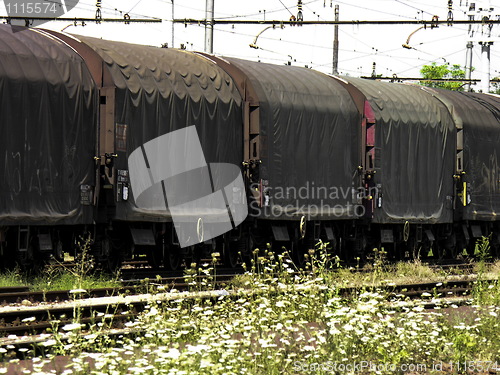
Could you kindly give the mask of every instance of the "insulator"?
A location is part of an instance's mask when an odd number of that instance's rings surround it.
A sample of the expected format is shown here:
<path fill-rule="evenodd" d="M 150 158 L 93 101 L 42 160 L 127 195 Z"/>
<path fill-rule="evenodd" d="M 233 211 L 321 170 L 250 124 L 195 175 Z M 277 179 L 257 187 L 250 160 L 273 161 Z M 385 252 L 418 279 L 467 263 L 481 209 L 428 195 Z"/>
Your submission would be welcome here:
<path fill-rule="evenodd" d="M 447 24 L 449 26 L 453 26 L 453 19 L 454 21 L 453 12 L 453 0 L 448 0 L 448 7 Z"/>
<path fill-rule="evenodd" d="M 452 26 L 453 24 L 453 19 L 454 21 L 453 14 L 452 12 L 448 12 L 447 20 L 447 24 L 448 26 Z"/>
<path fill-rule="evenodd" d="M 101 10 L 100 8 L 97 8 L 96 12 L 96 16 L 95 16 L 97 24 L 98 22 L 99 24 L 102 19 L 102 15 Z"/>
<path fill-rule="evenodd" d="M 436 15 L 435 14 L 432 18 L 432 21 L 430 27 L 431 25 L 431 29 L 439 27 L 438 26 L 439 17 Z"/>
<path fill-rule="evenodd" d="M 102 19 L 101 6 L 101 0 L 96 0 L 96 14 L 95 16 L 97 24 L 98 22 L 99 24 Z"/>
<path fill-rule="evenodd" d="M 303 20 L 303 11 L 302 13 L 303 7 L 302 0 L 298 0 L 298 5 L 297 3 L 298 11 L 297 16 L 296 18 L 298 23 L 302 22 Z"/>

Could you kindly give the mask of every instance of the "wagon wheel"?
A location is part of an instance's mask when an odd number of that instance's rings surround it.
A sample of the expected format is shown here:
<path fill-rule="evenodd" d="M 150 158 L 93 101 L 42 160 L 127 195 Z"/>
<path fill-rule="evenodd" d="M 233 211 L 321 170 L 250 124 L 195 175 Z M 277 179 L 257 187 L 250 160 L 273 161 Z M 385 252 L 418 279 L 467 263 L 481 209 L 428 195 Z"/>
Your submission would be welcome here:
<path fill-rule="evenodd" d="M 469 243 L 466 248 L 467 255 L 469 258 L 473 258 L 475 257 L 476 245 L 477 239 L 475 238 L 471 238 L 471 239 L 469 242 Z"/>
<path fill-rule="evenodd" d="M 447 253 L 448 253 L 451 259 L 457 259 L 459 254 L 462 253 L 459 250 L 459 249 L 456 244 L 455 245 L 447 249 Z"/>
<path fill-rule="evenodd" d="M 147 246 L 146 251 L 146 256 L 148 264 L 153 268 L 158 268 L 163 266 L 164 258 L 164 250 L 162 245 L 161 244 L 157 246 Z"/>
<path fill-rule="evenodd" d="M 445 259 L 446 253 L 447 253 L 447 249 L 441 241 L 433 241 L 432 253 L 434 259 L 439 261 Z"/>
<path fill-rule="evenodd" d="M 409 237 L 406 246 L 408 251 L 408 255 L 410 259 L 414 261 L 416 260 L 420 260 L 421 258 L 421 252 L 422 248 L 418 243 L 415 237 L 411 236 L 413 237 Z"/>
<path fill-rule="evenodd" d="M 54 256 L 56 260 L 60 262 L 64 262 L 64 252 L 63 245 L 62 241 L 58 239 L 59 240 L 56 240 L 54 248 Z"/>
<path fill-rule="evenodd" d="M 187 250 L 187 254 L 183 257 L 185 265 L 185 269 L 189 269 L 192 268 L 193 263 L 195 266 L 193 267 L 197 268 L 200 262 L 201 255 L 200 252 L 199 246 L 195 245 L 190 245 Z"/>
<path fill-rule="evenodd" d="M 182 257 L 179 252 L 178 249 L 171 247 L 166 247 L 166 249 L 164 255 L 163 263 L 165 268 L 172 271 L 177 271 L 175 270 L 181 269 L 180 268 L 182 261 Z"/>
<path fill-rule="evenodd" d="M 238 245 L 238 241 L 231 241 L 228 239 L 226 239 L 223 244 L 223 258 L 224 266 L 230 268 L 234 268 L 238 265 L 239 257 L 238 251 L 239 247 Z"/>
<path fill-rule="evenodd" d="M 242 261 L 245 265 L 248 270 L 250 270 L 252 266 L 252 262 L 254 258 L 253 250 L 257 247 L 255 242 L 250 233 L 248 235 L 241 239 L 241 245 Z"/>
<path fill-rule="evenodd" d="M 23 270 L 29 272 L 33 270 L 35 265 L 34 256 L 34 251 L 35 253 L 33 242 L 32 244 L 31 240 L 26 249 L 26 251 L 22 252 L 18 252 L 16 258 L 16 262 L 20 267 Z"/>
<path fill-rule="evenodd" d="M 306 253 L 308 250 L 307 242 L 296 240 L 292 240 L 290 243 L 291 247 L 291 251 L 292 259 L 294 263 L 297 268 L 302 268 L 305 266 L 306 262 Z"/>
<path fill-rule="evenodd" d="M 103 264 L 105 271 L 107 271 L 111 273 L 115 273 L 121 268 L 122 260 L 117 257 L 108 257 L 106 261 Z"/>
<path fill-rule="evenodd" d="M 438 242 L 438 246 L 442 249 L 439 253 L 444 259 L 444 257 L 448 257 L 451 259 L 456 259 L 458 254 L 457 242 L 459 242 L 455 233 L 451 233 L 453 234 L 448 235 L 445 239 Z"/>
<path fill-rule="evenodd" d="M 462 259 L 467 257 L 467 249 L 469 241 L 466 238 L 463 234 L 457 234 L 456 237 L 455 251 L 456 257 Z"/>
<path fill-rule="evenodd" d="M 103 239 L 101 242 L 102 249 L 101 253 L 103 256 L 100 261 L 100 264 L 104 271 L 114 273 L 121 267 L 122 261 L 122 257 L 118 248 L 112 245 L 112 240 L 108 238 Z M 90 268 L 92 266 L 89 264 Z"/>

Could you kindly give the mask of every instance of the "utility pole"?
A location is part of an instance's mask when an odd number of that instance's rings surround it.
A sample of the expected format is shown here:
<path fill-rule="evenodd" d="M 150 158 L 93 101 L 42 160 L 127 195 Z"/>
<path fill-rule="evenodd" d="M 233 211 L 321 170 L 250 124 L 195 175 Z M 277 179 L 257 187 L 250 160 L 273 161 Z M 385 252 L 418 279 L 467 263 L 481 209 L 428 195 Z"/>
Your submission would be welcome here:
<path fill-rule="evenodd" d="M 466 91 L 470 92 L 471 90 L 471 81 L 470 83 L 471 78 L 472 68 L 473 48 L 473 42 L 469 41 L 467 44 L 466 60 L 465 67 L 465 79 L 469 80 L 469 81 L 466 85 Z"/>
<path fill-rule="evenodd" d="M 339 28 L 338 24 L 335 24 L 334 29 L 333 53 L 333 57 L 332 72 L 333 76 L 338 74 L 338 70 L 339 40 L 338 34 L 339 30 Z M 335 6 L 335 21 L 339 22 L 339 6 L 337 3 Z"/>
<path fill-rule="evenodd" d="M 175 30 L 175 24 L 172 20 L 172 40 L 171 48 L 175 48 L 174 42 L 175 42 L 174 34 Z M 175 9 L 174 4 L 174 0 L 170 0 L 172 1 L 172 19 L 173 21 L 175 19 L 174 14 Z"/>
<path fill-rule="evenodd" d="M 214 28 L 213 30 L 214 24 L 214 0 L 206 0 L 206 8 L 205 39 L 205 47 L 204 49 L 206 53 L 213 53 L 213 42 Z"/>
<path fill-rule="evenodd" d="M 491 4 L 491 0 L 477 0 L 474 2 L 466 2 L 467 11 L 469 21 L 481 21 L 482 25 L 469 25 L 468 35 L 469 39 L 467 46 L 466 66 L 465 70 L 466 74 L 466 78 L 470 78 L 472 69 L 472 56 L 473 40 L 481 47 L 481 91 L 488 94 L 490 90 L 490 72 L 491 46 L 496 38 L 492 37 L 492 30 L 493 26 L 491 22 L 494 18 L 494 8 Z M 467 86 L 468 91 L 472 90 L 469 83 Z"/>
<path fill-rule="evenodd" d="M 489 93 L 490 89 L 490 48 L 493 43 L 491 34 L 492 26 L 486 25 L 481 25 L 481 39 L 479 43 L 481 46 L 482 71 L 481 82 L 481 88 L 483 93 Z M 482 21 L 486 22 L 492 18 L 494 9 L 491 5 L 491 0 L 484 0 L 481 8 L 479 8 L 479 12 Z"/>
<path fill-rule="evenodd" d="M 481 87 L 483 93 L 489 93 L 490 89 L 490 47 L 493 42 L 480 42 L 482 50 L 482 66 Z"/>

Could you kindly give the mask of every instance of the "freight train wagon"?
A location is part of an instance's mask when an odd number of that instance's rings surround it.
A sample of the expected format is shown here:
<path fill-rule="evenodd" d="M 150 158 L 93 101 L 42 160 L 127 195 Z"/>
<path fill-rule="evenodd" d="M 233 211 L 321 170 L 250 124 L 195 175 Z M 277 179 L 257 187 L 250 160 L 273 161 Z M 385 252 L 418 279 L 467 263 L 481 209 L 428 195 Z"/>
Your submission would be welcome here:
<path fill-rule="evenodd" d="M 225 263 L 232 267 L 258 247 L 290 248 L 296 263 L 303 263 L 305 254 L 321 239 L 345 259 L 361 256 L 381 245 L 395 258 L 416 257 L 433 249 L 435 256 L 454 256 L 468 248 L 471 253 L 476 239 L 488 235 L 494 248 L 498 247 L 500 231 L 497 216 L 500 203 L 497 150 L 500 133 L 500 99 L 491 95 L 453 92 L 424 87 L 331 76 L 304 68 L 274 65 L 172 49 L 127 44 L 48 31 L 1 25 L 0 104 L 0 151 L 2 155 L 0 197 L 0 243 L 5 262 L 16 258 L 26 264 L 51 253 L 61 259 L 63 251 L 78 251 L 77 238 L 89 238 L 92 252 L 100 263 L 112 269 L 134 254 L 147 254 L 152 264 L 177 269 L 183 262 L 214 252 L 222 252 Z"/>

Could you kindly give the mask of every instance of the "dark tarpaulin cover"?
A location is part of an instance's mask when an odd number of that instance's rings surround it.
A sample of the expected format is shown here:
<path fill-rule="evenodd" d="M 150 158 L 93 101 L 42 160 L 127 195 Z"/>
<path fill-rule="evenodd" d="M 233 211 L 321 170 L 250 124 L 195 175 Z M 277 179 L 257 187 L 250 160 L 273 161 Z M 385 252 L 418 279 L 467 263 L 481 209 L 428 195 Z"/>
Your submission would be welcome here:
<path fill-rule="evenodd" d="M 470 194 L 470 201 L 464 209 L 464 220 L 499 220 L 500 206 L 500 98 L 484 94 L 462 93 L 449 93 L 439 89 L 439 95 L 445 95 L 453 104 L 454 108 L 463 122 L 464 134 L 464 169 L 468 186 L 468 194 Z"/>
<path fill-rule="evenodd" d="M 446 107 L 438 100 L 416 86 L 379 82 L 347 77 L 345 79 L 362 91 L 367 97 L 376 116 L 375 179 L 376 184 L 380 184 L 381 207 L 375 209 L 374 221 L 380 223 L 401 222 L 408 221 L 414 223 L 420 222 L 447 223 L 452 221 L 453 178 L 455 157 L 455 125 Z"/>
<path fill-rule="evenodd" d="M 322 219 L 347 219 L 355 217 L 353 202 L 353 189 L 357 189 L 356 180 L 358 175 L 361 116 L 358 112 L 349 94 L 332 78 L 318 72 L 304 68 L 276 65 L 226 58 L 226 60 L 238 67 L 248 76 L 257 93 L 260 104 L 260 125 L 261 153 L 260 178 L 268 182 L 269 206 L 259 214 L 270 219 L 297 219 L 303 215 L 307 218 Z"/>
<path fill-rule="evenodd" d="M 116 90 L 115 120 L 117 124 L 126 126 L 126 153 L 118 150 L 118 157 L 115 162 L 116 169 L 128 169 L 127 159 L 132 152 L 149 141 L 173 131 L 195 125 L 207 163 L 228 163 L 241 167 L 243 155 L 243 134 L 241 97 L 231 78 L 212 61 L 195 53 L 179 50 L 137 45 L 78 36 L 80 40 L 96 51 L 111 74 Z M 157 221 L 171 220 L 169 210 L 161 209 L 141 208 L 136 205 L 133 196 L 126 202 L 117 202 L 116 219 L 132 221 L 138 220 Z"/>
<path fill-rule="evenodd" d="M 81 57 L 72 49 L 62 42 L 37 30 L 5 25 L 0 26 L 0 225 L 57 224 L 89 224 L 93 222 L 93 206 L 81 206 L 80 185 L 95 185 L 95 149 L 97 114 L 97 96 L 94 82 Z"/>

